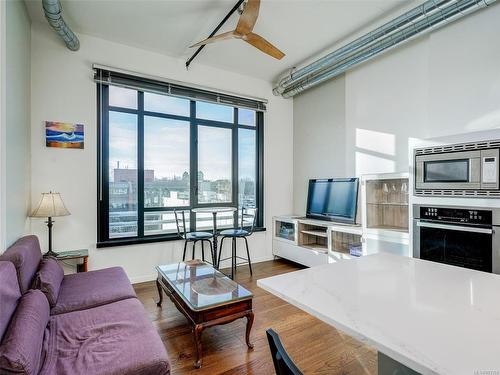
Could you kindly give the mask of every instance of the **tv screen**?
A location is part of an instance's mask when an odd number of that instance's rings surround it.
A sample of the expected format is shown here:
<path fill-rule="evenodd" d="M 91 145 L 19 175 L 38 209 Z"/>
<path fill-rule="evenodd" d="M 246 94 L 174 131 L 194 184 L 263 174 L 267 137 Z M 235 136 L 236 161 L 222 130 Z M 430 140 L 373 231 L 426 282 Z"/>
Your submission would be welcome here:
<path fill-rule="evenodd" d="M 339 178 L 335 179 L 314 179 L 309 181 L 309 185 L 306 217 L 311 218 L 335 221 L 345 223 L 355 223 L 356 219 L 358 188 L 358 178 Z"/>

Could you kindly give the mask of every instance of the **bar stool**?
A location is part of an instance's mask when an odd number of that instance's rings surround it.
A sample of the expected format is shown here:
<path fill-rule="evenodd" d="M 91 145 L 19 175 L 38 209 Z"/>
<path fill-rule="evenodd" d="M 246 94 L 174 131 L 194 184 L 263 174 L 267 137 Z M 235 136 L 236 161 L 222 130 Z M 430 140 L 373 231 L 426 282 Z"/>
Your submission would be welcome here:
<path fill-rule="evenodd" d="M 253 233 L 255 226 L 257 215 L 257 208 L 251 208 L 241 207 L 240 224 L 239 228 L 235 228 L 221 231 L 220 234 L 222 238 L 220 243 L 219 256 L 217 263 L 217 268 L 219 268 L 221 261 L 232 259 L 231 274 L 231 279 L 233 279 L 236 272 L 236 266 L 239 265 L 248 263 L 251 276 L 253 274 L 252 269 L 247 238 L 249 236 Z M 221 256 L 223 243 L 226 238 L 232 238 L 232 252 L 231 256 L 221 260 Z M 237 238 L 244 238 L 246 247 L 247 257 L 246 259 L 237 255 L 236 250 Z M 249 230 L 244 228 L 245 219 L 247 223 L 251 223 Z M 241 259 L 245 262 L 236 263 L 236 259 Z"/>
<path fill-rule="evenodd" d="M 186 255 L 187 246 L 188 242 L 193 242 L 192 253 L 192 259 L 195 260 L 195 253 L 196 243 L 200 241 L 201 243 L 202 256 L 202 260 L 205 261 L 204 248 L 204 242 L 209 242 L 212 261 L 212 264 L 215 264 L 214 254 L 211 241 L 213 234 L 209 232 L 187 232 L 186 227 L 185 215 L 185 211 L 174 210 L 175 219 L 177 228 L 178 235 L 185 241 L 184 245 L 183 256 L 183 261 L 185 261 Z"/>

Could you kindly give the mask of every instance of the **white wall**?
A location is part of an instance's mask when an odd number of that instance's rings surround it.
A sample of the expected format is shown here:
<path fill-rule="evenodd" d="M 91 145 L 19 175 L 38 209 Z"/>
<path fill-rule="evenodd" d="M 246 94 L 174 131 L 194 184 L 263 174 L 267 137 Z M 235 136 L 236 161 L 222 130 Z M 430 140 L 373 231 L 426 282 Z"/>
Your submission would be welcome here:
<path fill-rule="evenodd" d="M 331 84 L 318 86 L 293 99 L 294 100 L 294 211 L 300 213 L 304 213 L 306 209 L 306 200 L 308 185 L 308 180 L 312 178 L 333 177 L 343 177 L 345 173 L 345 102 L 344 77 L 342 76 Z M 318 109 L 326 111 L 318 114 Z"/>
<path fill-rule="evenodd" d="M 2 7 L 5 12 L 5 30 L 4 47 L 2 55 L 5 55 L 5 70 L 2 69 L 2 88 L 3 92 L 2 99 L 5 115 L 2 119 L 1 149 L 2 153 L 2 201 L 1 224 L 2 242 L 0 248 L 4 249 L 19 237 L 27 232 L 28 226 L 27 217 L 30 200 L 30 92 L 30 21 L 23 1 L 7 1 Z"/>
<path fill-rule="evenodd" d="M 309 177 L 305 172 L 309 158 L 316 153 L 318 134 L 311 137 L 298 138 L 297 134 L 305 134 L 304 130 L 319 122 L 330 122 L 336 129 L 323 132 L 325 144 L 331 142 L 331 149 L 324 157 L 328 159 L 334 156 L 338 147 L 345 148 L 345 166 L 325 166 L 323 170 L 314 172 L 325 177 L 343 174 L 349 176 L 370 173 L 408 171 L 408 139 L 413 138 L 425 138 L 490 129 L 500 127 L 500 11 L 500 4 L 496 4 L 381 56 L 346 73 L 345 77 L 330 81 L 315 89 L 330 94 L 329 99 L 317 100 L 312 90 L 294 98 L 294 161 L 294 208 L 296 213 L 303 213 L 303 205 L 306 199 L 305 191 L 302 186 Z M 344 123 L 345 138 L 331 141 L 332 131 L 339 132 L 342 115 L 333 111 L 332 99 L 341 98 L 342 84 L 345 92 Z M 304 118 L 303 113 L 312 115 Z"/>
<path fill-rule="evenodd" d="M 90 248 L 89 267 L 95 269 L 117 265 L 123 266 L 134 283 L 155 278 L 154 265 L 180 260 L 182 253 L 182 244 L 178 242 L 164 242 L 152 244 L 96 249 L 96 103 L 96 87 L 92 79 L 91 64 L 97 63 L 214 88 L 269 99 L 268 110 L 265 115 L 265 221 L 268 231 L 254 234 L 249 242 L 254 261 L 271 259 L 271 219 L 273 215 L 292 212 L 293 138 L 293 102 L 274 97 L 271 91 L 272 85 L 264 81 L 201 65 L 195 61 L 187 72 L 184 66 L 184 61 L 85 35 L 80 35 L 81 49 L 77 52 L 70 52 L 45 24 L 33 24 L 32 29 L 32 106 L 31 137 L 32 167 L 31 184 L 33 201 L 37 200 L 42 192 L 50 190 L 60 191 L 72 216 L 59 218 L 54 227 L 54 250 L 85 248 Z M 47 149 L 44 144 L 44 120 L 84 123 L 85 127 L 85 150 Z M 46 228 L 42 220 L 31 219 L 31 231 L 40 236 L 43 248 L 46 248 Z"/>

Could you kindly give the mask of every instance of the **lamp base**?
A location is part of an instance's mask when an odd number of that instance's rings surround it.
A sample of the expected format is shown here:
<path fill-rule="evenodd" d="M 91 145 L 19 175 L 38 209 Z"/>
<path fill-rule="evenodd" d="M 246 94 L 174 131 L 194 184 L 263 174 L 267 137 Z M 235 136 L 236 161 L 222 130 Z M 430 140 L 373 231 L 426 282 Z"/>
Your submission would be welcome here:
<path fill-rule="evenodd" d="M 54 221 L 53 222 L 52 217 L 49 216 L 47 221 L 48 233 L 48 250 L 44 255 L 44 257 L 51 257 L 55 258 L 59 255 L 56 252 L 52 251 L 52 229 Z"/>
<path fill-rule="evenodd" d="M 43 257 L 54 257 L 54 258 L 58 256 L 59 254 L 51 250 L 47 251 L 44 255 L 43 253 Z"/>

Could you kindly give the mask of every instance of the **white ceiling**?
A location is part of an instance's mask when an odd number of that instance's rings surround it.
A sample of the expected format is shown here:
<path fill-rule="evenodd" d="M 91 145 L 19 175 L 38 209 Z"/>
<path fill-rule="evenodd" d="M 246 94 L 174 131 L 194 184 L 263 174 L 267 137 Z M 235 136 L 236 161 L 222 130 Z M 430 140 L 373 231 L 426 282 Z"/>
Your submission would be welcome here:
<path fill-rule="evenodd" d="M 192 64 L 205 64 L 272 81 L 281 73 L 291 67 L 296 66 L 308 58 L 330 47 L 370 24 L 408 4 L 411 0 L 262 0 L 259 17 L 254 30 L 286 53 L 281 62 L 261 53 L 241 40 L 229 40 L 208 46 L 198 55 Z M 234 0 L 62 0 L 63 16 L 74 31 L 149 50 L 180 58 L 186 59 L 195 51 L 187 46 L 207 37 L 237 1 Z M 46 22 L 42 10 L 41 0 L 25 0 L 32 22 Z M 238 19 L 238 14 L 234 13 L 220 32 L 234 29 Z"/>

